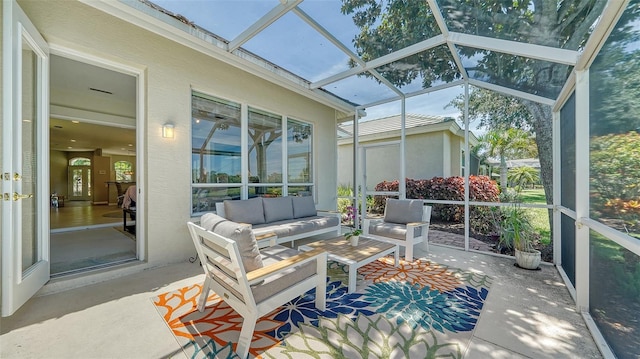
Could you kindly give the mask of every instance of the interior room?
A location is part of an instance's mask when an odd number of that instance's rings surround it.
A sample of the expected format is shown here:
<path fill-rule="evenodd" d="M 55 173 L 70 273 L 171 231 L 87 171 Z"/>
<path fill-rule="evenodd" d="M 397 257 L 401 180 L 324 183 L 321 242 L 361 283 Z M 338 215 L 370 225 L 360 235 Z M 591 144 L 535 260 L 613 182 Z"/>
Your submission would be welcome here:
<path fill-rule="evenodd" d="M 72 59 L 53 55 L 51 59 L 51 103 L 49 167 L 51 195 L 50 213 L 51 271 L 53 278 L 122 263 L 136 259 L 135 232 L 135 221 L 122 207 L 127 188 L 136 184 L 135 78 L 118 72 Z"/>

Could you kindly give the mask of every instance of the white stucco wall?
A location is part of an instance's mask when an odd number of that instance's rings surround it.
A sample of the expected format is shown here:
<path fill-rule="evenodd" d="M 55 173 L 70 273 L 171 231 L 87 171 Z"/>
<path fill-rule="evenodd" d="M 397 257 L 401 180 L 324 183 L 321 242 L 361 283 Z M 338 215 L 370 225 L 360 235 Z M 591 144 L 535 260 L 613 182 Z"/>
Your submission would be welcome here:
<path fill-rule="evenodd" d="M 184 260 L 193 254 L 194 249 L 185 224 L 190 218 L 191 135 L 190 131 L 191 115 L 190 110 L 192 89 L 280 114 L 294 117 L 314 124 L 314 169 L 317 187 L 318 208 L 334 209 L 336 200 L 336 151 L 335 110 L 239 70 L 231 66 L 77 2 L 66 1 L 19 1 L 19 3 L 48 42 L 53 45 L 144 70 L 146 83 L 142 84 L 146 95 L 144 99 L 145 115 L 137 130 L 144 132 L 145 144 L 137 150 L 146 160 L 142 170 L 146 175 L 138 183 L 144 193 L 147 258 L 150 263 L 159 265 Z M 175 123 L 175 139 L 161 138 L 161 126 L 169 121 Z"/>
<path fill-rule="evenodd" d="M 460 142 L 447 130 L 432 132 L 411 134 L 406 136 L 406 177 L 413 179 L 427 179 L 437 176 L 445 177 L 459 175 L 459 163 L 456 168 L 452 163 L 459 160 L 459 147 L 453 148 Z M 373 189 L 376 184 L 384 180 L 391 181 L 399 179 L 400 167 L 399 146 L 391 146 L 376 150 L 369 150 L 367 165 L 367 180 L 369 189 Z M 352 184 L 353 172 L 352 144 L 341 140 L 338 147 L 338 184 Z M 370 141 L 365 140 L 360 143 L 364 146 L 376 143 L 399 140 L 399 136 L 391 136 L 387 138 Z M 457 172 L 452 172 L 457 168 Z"/>

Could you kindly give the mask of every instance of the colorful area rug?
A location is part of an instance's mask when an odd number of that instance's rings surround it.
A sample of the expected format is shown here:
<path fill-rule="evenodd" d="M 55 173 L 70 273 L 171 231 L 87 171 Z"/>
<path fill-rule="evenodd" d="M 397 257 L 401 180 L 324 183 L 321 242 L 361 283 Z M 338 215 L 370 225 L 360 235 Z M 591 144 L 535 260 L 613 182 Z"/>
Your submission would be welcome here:
<path fill-rule="evenodd" d="M 399 267 L 394 267 L 392 258 L 387 256 L 358 269 L 357 290 L 349 295 L 346 285 L 347 272 L 344 266 L 334 262 L 329 262 L 326 312 L 315 309 L 315 289 L 293 300 L 258 321 L 248 357 L 268 358 L 461 358 L 468 346 L 492 281 L 488 276 L 469 272 L 424 260 L 409 262 L 401 261 Z M 202 287 L 197 284 L 154 297 L 153 302 L 187 355 L 192 358 L 236 358 L 234 350 L 244 319 L 215 294 L 210 295 L 204 312 L 197 311 L 196 306 Z"/>

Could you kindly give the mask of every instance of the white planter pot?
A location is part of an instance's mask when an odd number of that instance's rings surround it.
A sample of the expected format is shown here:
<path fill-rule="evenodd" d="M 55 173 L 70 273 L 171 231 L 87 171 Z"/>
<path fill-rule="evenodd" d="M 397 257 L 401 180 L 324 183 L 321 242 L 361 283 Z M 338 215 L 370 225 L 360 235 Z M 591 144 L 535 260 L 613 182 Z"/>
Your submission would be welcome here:
<path fill-rule="evenodd" d="M 349 238 L 351 246 L 355 246 L 354 247 L 358 245 L 359 237 L 360 236 L 352 236 Z"/>
<path fill-rule="evenodd" d="M 519 267 L 526 269 L 538 269 L 539 265 L 541 261 L 541 251 L 535 250 L 532 252 L 526 252 L 515 249 L 515 254 L 516 262 Z"/>

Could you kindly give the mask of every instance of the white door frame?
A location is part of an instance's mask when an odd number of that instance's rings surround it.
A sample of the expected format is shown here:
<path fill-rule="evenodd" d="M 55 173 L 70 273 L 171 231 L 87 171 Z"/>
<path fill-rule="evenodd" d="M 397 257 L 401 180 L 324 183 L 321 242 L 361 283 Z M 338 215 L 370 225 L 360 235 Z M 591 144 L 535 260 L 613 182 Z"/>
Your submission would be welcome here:
<path fill-rule="evenodd" d="M 136 212 L 136 245 L 137 259 L 141 261 L 146 260 L 146 233 L 145 229 L 146 215 L 145 196 L 146 192 L 145 182 L 146 174 L 144 165 L 146 156 L 144 151 L 146 139 L 144 134 L 145 104 L 145 68 L 134 64 L 125 64 L 94 55 L 89 54 L 69 47 L 60 45 L 55 42 L 49 43 L 51 54 L 118 72 L 136 77 L 137 96 L 136 94 L 136 121 L 135 126 L 131 127 L 136 129 L 136 178 L 133 179 L 136 183 L 138 193 L 137 197 Z M 120 127 L 128 127 L 121 124 Z"/>

